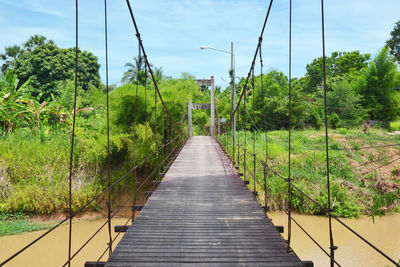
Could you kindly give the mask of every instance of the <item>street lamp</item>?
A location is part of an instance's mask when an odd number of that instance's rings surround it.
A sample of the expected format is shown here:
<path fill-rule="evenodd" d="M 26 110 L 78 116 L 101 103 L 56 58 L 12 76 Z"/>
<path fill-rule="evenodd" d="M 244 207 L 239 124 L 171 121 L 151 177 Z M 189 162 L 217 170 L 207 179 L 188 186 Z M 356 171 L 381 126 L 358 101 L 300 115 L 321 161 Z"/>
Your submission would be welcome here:
<path fill-rule="evenodd" d="M 235 56 L 233 52 L 233 42 L 231 42 L 231 52 L 224 50 L 219 49 L 207 46 L 200 46 L 200 49 L 208 49 L 217 51 L 230 54 L 231 56 L 231 69 L 233 72 L 231 76 L 231 115 L 233 114 L 234 108 L 234 103 L 236 102 L 235 85 L 235 80 L 234 82 L 235 76 Z M 236 139 L 236 116 L 234 116 L 233 119 L 233 136 L 234 142 Z"/>

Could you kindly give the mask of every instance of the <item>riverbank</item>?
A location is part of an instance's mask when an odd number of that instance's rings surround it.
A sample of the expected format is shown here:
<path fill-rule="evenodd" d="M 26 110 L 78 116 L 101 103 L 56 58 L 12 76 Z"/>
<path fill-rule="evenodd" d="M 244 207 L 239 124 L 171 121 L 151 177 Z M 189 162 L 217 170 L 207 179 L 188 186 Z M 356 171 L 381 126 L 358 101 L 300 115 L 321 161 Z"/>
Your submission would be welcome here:
<path fill-rule="evenodd" d="M 387 213 L 400 211 L 400 170 L 399 166 L 400 158 L 400 137 L 380 128 L 370 129 L 365 133 L 356 129 L 329 129 L 330 184 L 333 213 L 341 217 L 357 217 L 363 215 L 370 215 L 379 216 Z M 273 210 L 278 210 L 282 207 L 286 207 L 288 202 L 288 191 L 287 182 L 282 178 L 287 178 L 289 170 L 288 149 L 288 130 L 268 131 L 268 148 L 266 152 L 265 137 L 263 133 L 255 133 L 255 143 L 253 147 L 253 132 L 237 131 L 237 141 L 240 151 L 238 161 L 237 146 L 235 150 L 235 161 L 240 163 L 239 172 L 244 173 L 245 179 L 250 179 L 251 190 L 253 190 L 253 153 L 257 158 L 255 174 L 256 178 L 256 188 L 261 203 L 265 203 L 264 194 L 264 168 L 258 161 L 265 161 L 266 153 L 269 169 L 266 173 L 267 190 L 269 194 L 267 205 Z M 316 206 L 297 190 L 292 191 L 292 210 L 304 214 L 324 215 L 325 211 L 319 207 L 327 207 L 326 157 L 325 148 L 325 133 L 320 130 L 299 130 L 293 129 L 291 136 L 291 177 L 295 186 L 320 204 Z M 232 155 L 232 137 L 219 136 L 219 140 L 226 148 L 229 154 Z M 242 152 L 246 146 L 246 155 Z"/>
<path fill-rule="evenodd" d="M 19 234 L 25 232 L 31 232 L 50 228 L 68 216 L 68 213 L 40 214 L 26 214 L 19 212 L 14 213 L 0 213 L 0 236 Z M 123 206 L 115 216 L 115 218 L 129 218 L 132 214 L 132 210 L 130 206 L 132 202 L 132 196 L 126 188 L 120 190 L 120 193 L 112 201 L 112 208 Z M 107 210 L 105 201 L 98 202 L 100 208 L 96 211 L 85 211 L 77 214 L 73 219 L 74 223 L 84 222 L 96 220 L 107 217 Z M 145 204 L 146 199 L 143 193 L 146 189 L 145 188 L 136 195 L 136 204 L 141 205 Z"/>
<path fill-rule="evenodd" d="M 3 236 L 19 234 L 26 232 L 31 232 L 48 229 L 52 227 L 65 218 L 67 215 L 62 213 L 50 215 L 28 215 L 21 213 L 10 214 L 4 213 L 0 215 L 0 236 Z M 85 212 L 77 215 L 74 219 L 78 222 L 83 222 L 87 221 L 96 220 L 105 216 L 104 212 Z"/>

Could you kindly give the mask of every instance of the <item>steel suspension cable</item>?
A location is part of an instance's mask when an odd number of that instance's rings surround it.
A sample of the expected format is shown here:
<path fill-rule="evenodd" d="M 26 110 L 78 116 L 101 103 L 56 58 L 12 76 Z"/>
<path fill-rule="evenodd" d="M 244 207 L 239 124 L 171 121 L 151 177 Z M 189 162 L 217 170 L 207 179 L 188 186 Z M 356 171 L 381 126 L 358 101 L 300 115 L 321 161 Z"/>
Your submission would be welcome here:
<path fill-rule="evenodd" d="M 256 163 L 255 138 L 255 130 L 253 126 L 252 129 L 253 128 L 252 130 L 253 152 L 253 194 L 255 196 L 257 196 L 256 185 Z M 255 114 L 255 83 L 254 85 L 255 80 L 254 75 L 254 69 L 253 67 L 252 74 L 252 108 L 253 118 Z"/>
<path fill-rule="evenodd" d="M 237 151 L 237 167 L 239 171 L 240 169 L 240 130 L 244 131 L 243 130 L 243 127 L 241 126 L 239 131 L 237 131 L 237 148 L 238 146 Z M 240 110 L 237 114 L 237 120 L 238 124 L 241 123 L 240 118 Z"/>
<path fill-rule="evenodd" d="M 150 66 L 143 44 L 139 30 L 131 7 L 130 2 L 131 1 L 127 0 L 126 1 L 133 24 L 136 32 L 136 36 L 139 42 L 139 47 L 142 51 L 145 62 L 148 66 L 150 74 L 151 77 L 155 87 L 161 103 L 168 116 L 173 123 L 177 124 L 182 123 L 183 119 L 182 121 L 178 121 L 174 120 L 170 112 L 166 106 L 161 94 L 160 90 L 159 90 L 157 82 L 155 78 L 155 76 Z"/>
<path fill-rule="evenodd" d="M 247 174 L 246 176 L 247 168 L 246 160 L 247 142 L 247 130 L 246 119 L 244 122 L 244 157 L 243 156 L 244 161 L 243 162 L 244 166 L 243 177 L 244 181 L 248 181 L 246 179 Z M 243 104 L 244 112 L 246 115 L 247 110 L 246 109 L 246 94 L 244 94 L 243 99 Z M 243 116 L 244 118 L 247 116 Z"/>
<path fill-rule="evenodd" d="M 290 0 L 289 3 L 290 7 L 289 8 L 289 71 L 288 69 L 289 77 L 289 114 L 288 141 L 289 145 L 288 150 L 288 234 L 287 247 L 287 251 L 290 252 L 291 248 L 291 235 L 292 231 L 291 227 L 292 215 L 291 217 L 292 203 L 292 192 L 291 183 L 292 179 L 291 172 L 291 130 L 292 124 L 291 126 L 292 108 L 292 94 L 291 77 L 292 65 L 291 67 L 292 61 L 292 0 Z"/>
<path fill-rule="evenodd" d="M 144 125 L 145 129 L 144 144 L 144 148 L 145 154 L 147 154 L 148 148 L 148 136 L 147 138 L 148 130 L 147 111 L 147 75 L 148 77 L 147 68 L 147 64 L 145 61 L 144 65 L 145 69 L 144 72 L 145 72 L 144 91 Z M 147 170 L 146 166 L 144 169 L 144 176 L 146 176 Z M 145 165 L 149 163 L 147 162 L 146 162 Z"/>
<path fill-rule="evenodd" d="M 73 163 L 74 147 L 75 135 L 76 113 L 77 97 L 78 77 L 78 55 L 79 51 L 78 44 L 78 5 L 78 0 L 76 0 L 75 3 L 75 71 L 74 98 L 73 117 L 73 121 L 71 139 L 70 159 L 69 174 L 69 212 L 70 216 L 69 221 L 69 227 L 68 250 L 68 261 L 71 257 L 72 243 L 72 189 L 72 181 Z"/>
<path fill-rule="evenodd" d="M 104 0 L 104 10 L 105 44 L 105 63 L 106 85 L 106 105 L 107 113 L 106 117 L 107 129 L 107 176 L 108 188 L 111 184 L 110 161 L 111 163 L 110 150 L 110 134 L 109 111 L 109 75 L 108 66 L 109 68 L 108 61 L 108 36 L 107 13 L 107 0 Z M 109 256 L 112 252 L 112 247 L 113 239 L 112 241 L 111 222 L 111 190 L 108 190 L 107 208 L 108 222 L 108 231 L 109 239 L 108 246 Z"/>
<path fill-rule="evenodd" d="M 141 60 L 142 60 L 141 55 L 141 50 L 138 41 L 138 68 L 136 74 L 136 81 L 135 102 L 134 113 L 133 134 L 133 142 L 132 146 L 133 146 L 132 156 L 133 166 L 135 166 L 135 157 L 136 137 L 137 117 L 138 96 L 139 86 L 139 76 Z M 135 194 L 133 198 L 132 213 L 132 223 L 135 219 L 135 211 L 136 201 L 137 199 Z M 134 175 L 134 183 L 133 188 L 134 186 L 134 192 L 135 192 L 138 185 L 138 178 L 137 171 L 135 168 Z"/>
<path fill-rule="evenodd" d="M 157 126 L 157 97 L 156 90 L 154 87 L 154 129 L 153 134 L 157 135 L 158 131 L 159 130 L 161 129 L 158 127 Z M 157 160 L 160 160 L 160 153 L 158 153 L 157 156 Z"/>
<path fill-rule="evenodd" d="M 324 4 L 324 0 L 321 0 L 321 19 L 322 41 L 322 49 L 323 57 L 322 55 L 323 79 L 324 101 L 324 113 L 325 135 L 326 162 L 327 183 L 328 197 L 328 211 L 329 229 L 330 251 L 330 266 L 333 267 L 334 265 L 335 254 L 334 253 L 337 248 L 334 244 L 333 233 L 332 228 L 331 199 L 330 176 L 330 170 L 329 151 L 328 128 L 327 105 L 327 98 L 326 75 L 326 66 L 325 43 L 325 37 Z"/>
<path fill-rule="evenodd" d="M 264 114 L 265 110 L 264 96 L 263 75 L 263 62 L 262 51 L 262 47 L 260 46 L 259 54 L 260 60 L 260 78 L 261 82 L 260 85 L 262 104 L 262 112 L 260 113 Z M 267 202 L 267 169 L 263 168 L 264 188 L 264 197 L 265 201 L 264 206 L 264 210 L 266 213 L 268 209 Z M 268 137 L 266 126 L 266 120 L 264 116 L 263 121 L 263 129 L 265 136 L 265 159 L 266 165 L 268 162 L 268 142 L 267 135 Z"/>

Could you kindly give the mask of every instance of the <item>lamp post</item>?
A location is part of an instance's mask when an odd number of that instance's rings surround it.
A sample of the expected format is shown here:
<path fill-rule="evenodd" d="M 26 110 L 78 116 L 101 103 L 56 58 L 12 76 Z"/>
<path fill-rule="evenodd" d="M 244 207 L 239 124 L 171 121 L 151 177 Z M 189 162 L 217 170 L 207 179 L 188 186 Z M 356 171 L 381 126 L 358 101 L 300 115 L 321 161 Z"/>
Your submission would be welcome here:
<path fill-rule="evenodd" d="M 233 52 L 233 42 L 231 42 L 231 50 L 230 52 L 228 51 L 215 48 L 206 46 L 200 46 L 200 49 L 209 49 L 221 52 L 230 54 L 231 56 L 231 69 L 232 73 L 230 73 L 231 79 L 231 116 L 232 116 L 234 109 L 234 103 L 236 102 L 235 83 L 235 56 Z M 234 116 L 233 119 L 233 140 L 235 143 L 236 137 L 236 116 Z"/>

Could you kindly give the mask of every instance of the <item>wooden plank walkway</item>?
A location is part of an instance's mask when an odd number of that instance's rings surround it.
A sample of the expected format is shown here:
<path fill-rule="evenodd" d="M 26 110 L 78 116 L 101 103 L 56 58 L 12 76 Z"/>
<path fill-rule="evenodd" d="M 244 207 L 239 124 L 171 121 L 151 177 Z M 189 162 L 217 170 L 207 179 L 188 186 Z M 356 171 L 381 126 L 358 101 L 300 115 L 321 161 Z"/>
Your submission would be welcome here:
<path fill-rule="evenodd" d="M 156 190 L 151 196 L 140 214 L 126 232 L 107 262 L 105 267 L 138 266 L 144 267 L 151 266 L 256 266 L 303 266 L 299 258 L 286 252 L 286 244 L 269 219 L 265 217 L 263 210 L 229 163 L 216 140 L 210 137 L 192 137 L 188 141 Z"/>

